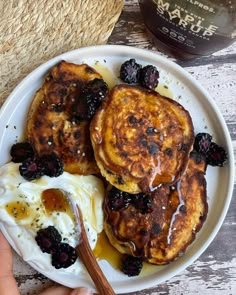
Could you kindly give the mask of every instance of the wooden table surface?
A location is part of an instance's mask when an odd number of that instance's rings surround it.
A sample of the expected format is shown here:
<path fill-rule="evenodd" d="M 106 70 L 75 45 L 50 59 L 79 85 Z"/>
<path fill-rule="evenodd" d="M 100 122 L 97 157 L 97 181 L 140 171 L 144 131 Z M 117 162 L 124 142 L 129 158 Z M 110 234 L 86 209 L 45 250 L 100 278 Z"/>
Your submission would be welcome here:
<path fill-rule="evenodd" d="M 200 258 L 185 270 L 168 281 L 152 288 L 131 293 L 135 295 L 193 295 L 197 294 L 206 295 L 231 295 L 236 294 L 236 190 L 234 189 L 232 201 L 228 213 L 222 226 L 219 232 L 214 240 L 208 248 L 200 257 Z M 212 96 L 222 113 L 229 129 L 233 143 L 234 149 L 234 155 L 236 150 L 236 42 L 235 44 L 209 57 L 204 57 L 190 61 L 175 61 L 180 65 L 186 69 Z M 139 10 L 138 1 L 134 0 L 127 0 L 119 20 L 112 34 L 109 39 L 109 44 L 116 44 L 127 45 L 147 49 L 158 52 L 149 40 L 145 30 Z M 15 257 L 15 271 L 21 294 L 37 294 L 37 292 L 52 284 L 43 276 L 37 273 L 25 264 L 23 272 L 21 267 L 20 257 Z"/>

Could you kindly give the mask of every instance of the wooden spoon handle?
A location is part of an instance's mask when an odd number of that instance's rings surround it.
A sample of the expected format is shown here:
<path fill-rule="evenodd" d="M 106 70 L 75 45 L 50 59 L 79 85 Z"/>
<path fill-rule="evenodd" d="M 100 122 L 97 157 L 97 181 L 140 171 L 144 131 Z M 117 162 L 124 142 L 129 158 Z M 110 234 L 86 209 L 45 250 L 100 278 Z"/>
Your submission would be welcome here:
<path fill-rule="evenodd" d="M 77 207 L 78 213 L 79 211 L 79 215 L 81 230 L 81 241 L 76 248 L 78 255 L 82 261 L 85 266 L 95 285 L 100 295 L 115 295 L 115 294 L 111 286 L 104 275 L 91 249 L 84 226 L 80 209 Z"/>

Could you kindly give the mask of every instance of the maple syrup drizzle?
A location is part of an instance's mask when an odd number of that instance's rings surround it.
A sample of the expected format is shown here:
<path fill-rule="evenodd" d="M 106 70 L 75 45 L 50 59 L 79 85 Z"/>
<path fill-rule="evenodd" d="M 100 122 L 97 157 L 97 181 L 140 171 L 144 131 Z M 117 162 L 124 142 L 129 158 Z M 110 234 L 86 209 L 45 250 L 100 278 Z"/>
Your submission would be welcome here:
<path fill-rule="evenodd" d="M 69 203 L 67 198 L 65 194 L 62 190 L 53 188 L 49 189 L 47 189 L 42 192 L 41 199 L 44 206 L 47 214 L 50 215 L 54 212 L 63 212 L 67 214 L 71 217 L 72 220 L 74 220 L 74 215 L 72 211 Z"/>
<path fill-rule="evenodd" d="M 9 215 L 13 217 L 14 219 L 18 221 L 28 218 L 31 214 L 31 210 L 28 203 L 24 202 L 23 202 L 15 201 L 17 202 L 13 202 L 6 204 L 5 208 Z"/>
<path fill-rule="evenodd" d="M 150 191 L 154 191 L 161 183 L 165 182 L 169 183 L 174 182 L 175 178 L 175 176 L 167 173 L 162 173 L 161 168 L 161 163 L 160 156 L 157 156 L 156 159 L 156 164 L 152 165 L 154 166 L 154 172 L 150 179 L 150 183 L 149 188 Z"/>
<path fill-rule="evenodd" d="M 173 226 L 174 223 L 178 215 L 179 213 L 180 215 L 180 208 L 185 204 L 182 196 L 181 189 L 181 181 L 178 181 L 176 185 L 176 188 L 174 194 L 174 202 L 176 202 L 177 200 L 176 209 L 173 213 L 171 217 L 170 224 L 168 229 L 167 240 L 167 245 L 170 245 L 171 241 L 171 236 L 173 231 L 176 230 Z"/>

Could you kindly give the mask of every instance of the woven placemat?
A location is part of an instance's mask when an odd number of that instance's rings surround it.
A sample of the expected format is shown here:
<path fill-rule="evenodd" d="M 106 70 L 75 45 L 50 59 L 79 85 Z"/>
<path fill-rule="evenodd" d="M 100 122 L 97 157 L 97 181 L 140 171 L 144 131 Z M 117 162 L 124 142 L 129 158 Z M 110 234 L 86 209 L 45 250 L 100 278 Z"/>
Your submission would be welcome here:
<path fill-rule="evenodd" d="M 0 106 L 16 85 L 28 74 L 39 65 L 53 57 L 67 51 L 86 46 L 104 44 L 106 43 L 122 10 L 124 0 L 24 0 L 9 0 L 7 1 L 0 1 L 0 12 L 1 10 L 0 23 Z"/>

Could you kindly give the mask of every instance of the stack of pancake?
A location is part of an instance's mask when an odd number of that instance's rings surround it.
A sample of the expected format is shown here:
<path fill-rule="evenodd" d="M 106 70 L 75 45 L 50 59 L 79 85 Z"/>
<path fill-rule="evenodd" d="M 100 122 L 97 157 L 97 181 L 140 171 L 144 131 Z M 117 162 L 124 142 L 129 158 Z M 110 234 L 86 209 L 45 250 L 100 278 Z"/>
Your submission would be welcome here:
<path fill-rule="evenodd" d="M 143 193 L 150 195 L 152 202 L 152 211 L 145 213 L 141 212 L 131 204 L 126 208 L 119 210 L 113 210 L 109 207 L 106 195 L 104 202 L 104 229 L 112 245 L 117 248 L 120 252 L 142 257 L 146 261 L 156 264 L 165 264 L 179 256 L 194 239 L 196 233 L 200 230 L 207 214 L 206 187 L 205 175 L 206 165 L 204 161 L 195 154 L 191 153 L 194 140 L 194 131 L 191 118 L 187 110 L 177 102 L 154 91 L 135 86 L 120 84 L 111 89 L 91 121 L 74 121 L 70 113 L 71 105 L 75 96 L 79 97 L 82 85 L 96 78 L 102 78 L 96 71 L 87 65 L 76 65 L 62 61 L 51 69 L 49 75 L 33 100 L 28 117 L 27 134 L 29 140 L 39 154 L 45 153 L 56 152 L 64 163 L 66 171 L 83 175 L 100 173 L 109 185 L 132 195 Z"/>

